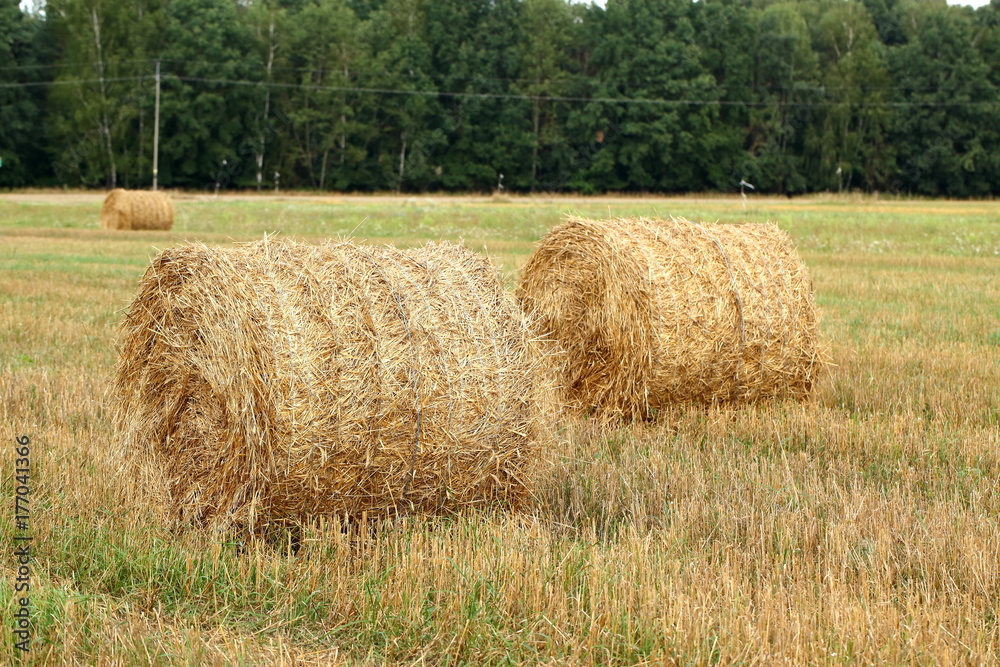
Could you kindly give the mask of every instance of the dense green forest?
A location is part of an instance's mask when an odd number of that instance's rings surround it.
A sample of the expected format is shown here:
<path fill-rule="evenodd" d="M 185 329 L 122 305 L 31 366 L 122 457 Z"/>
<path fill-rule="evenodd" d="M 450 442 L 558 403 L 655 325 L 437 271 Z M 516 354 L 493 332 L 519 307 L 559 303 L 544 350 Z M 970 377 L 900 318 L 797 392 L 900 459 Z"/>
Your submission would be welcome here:
<path fill-rule="evenodd" d="M 962 197 L 1000 194 L 1000 0 L 976 10 L 931 0 L 608 0 L 607 7 L 553 0 L 51 0 L 27 13 L 15 0 L 0 0 L 0 186 L 149 187 L 152 175 L 156 70 L 161 71 L 159 185 L 192 189 L 273 188 L 277 172 L 281 188 L 356 191 L 489 191 L 501 184 L 509 191 L 736 191 L 742 178 L 762 191 L 780 193 L 859 190 Z"/>

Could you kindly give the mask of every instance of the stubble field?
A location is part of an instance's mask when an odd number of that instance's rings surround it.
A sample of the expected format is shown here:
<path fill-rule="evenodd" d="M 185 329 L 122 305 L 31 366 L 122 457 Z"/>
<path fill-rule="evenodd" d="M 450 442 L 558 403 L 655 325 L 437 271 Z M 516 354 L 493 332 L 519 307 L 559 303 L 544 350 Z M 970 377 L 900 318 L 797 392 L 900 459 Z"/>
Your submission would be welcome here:
<path fill-rule="evenodd" d="M 15 437 L 31 437 L 32 642 L 27 658 L 38 663 L 127 664 L 983 664 L 1000 656 L 1000 203 L 880 200 L 860 197 L 751 200 L 745 215 L 738 199 L 499 198 L 481 197 L 176 197 L 177 222 L 172 232 L 108 232 L 97 229 L 100 195 L 0 195 L 0 503 L 0 601 L 3 641 L 0 663 L 23 659 L 12 637 L 17 565 L 14 556 Z M 710 221 L 773 220 L 789 232 L 811 273 L 822 315 L 821 334 L 832 360 L 811 402 L 732 408 L 684 409 L 661 415 L 658 422 L 605 430 L 584 419 L 567 420 L 549 452 L 529 512 L 518 516 L 485 513 L 344 527 L 331 523 L 306 527 L 300 551 L 293 555 L 277 545 L 249 547 L 198 532 L 175 536 L 159 524 L 142 491 L 115 478 L 107 453 L 114 436 L 106 392 L 115 362 L 114 330 L 155 250 L 193 239 L 213 243 L 258 239 L 266 233 L 313 241 L 340 236 L 407 247 L 432 240 L 459 240 L 494 257 L 511 284 L 538 239 L 565 214 L 677 216 Z"/>

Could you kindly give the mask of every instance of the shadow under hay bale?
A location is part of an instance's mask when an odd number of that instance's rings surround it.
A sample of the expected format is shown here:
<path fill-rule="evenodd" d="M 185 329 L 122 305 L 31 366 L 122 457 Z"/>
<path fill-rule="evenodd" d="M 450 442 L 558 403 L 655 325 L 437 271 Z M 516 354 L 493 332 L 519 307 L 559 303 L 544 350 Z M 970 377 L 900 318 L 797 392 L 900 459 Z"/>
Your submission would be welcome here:
<path fill-rule="evenodd" d="M 823 363 L 817 340 L 818 327 L 811 282 L 786 233 L 773 224 L 705 225 L 684 220 L 614 219 L 602 221 L 571 218 L 545 236 L 522 270 L 517 296 L 526 311 L 538 317 L 540 330 L 548 332 L 565 348 L 560 373 L 567 404 L 608 418 L 645 419 L 664 407 L 677 404 L 754 402 L 773 397 L 801 398 L 809 394 Z"/>
<path fill-rule="evenodd" d="M 529 497 L 537 456 L 548 431 L 544 359 L 527 321 L 488 259 L 458 245 L 435 244 L 409 251 L 335 243 L 316 246 L 267 240 L 222 248 L 192 244 L 163 251 L 151 261 L 121 328 L 115 381 L 119 454 L 146 487 L 157 486 L 174 520 L 205 526 L 259 528 L 323 515 L 380 517 L 408 513 L 448 513 L 471 507 L 519 508 Z"/>
<path fill-rule="evenodd" d="M 170 197 L 159 191 L 135 191 L 118 188 L 111 191 L 106 198 L 101 210 L 100 223 L 102 228 L 114 230 L 172 230 L 174 219 L 174 208 Z"/>

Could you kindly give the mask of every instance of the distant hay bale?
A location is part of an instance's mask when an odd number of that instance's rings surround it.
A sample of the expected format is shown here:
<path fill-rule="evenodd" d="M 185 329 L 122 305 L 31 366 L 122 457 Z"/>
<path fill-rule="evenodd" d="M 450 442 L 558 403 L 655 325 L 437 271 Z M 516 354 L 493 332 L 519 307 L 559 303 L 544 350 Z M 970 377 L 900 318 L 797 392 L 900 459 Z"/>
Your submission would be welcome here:
<path fill-rule="evenodd" d="M 150 264 L 120 328 L 119 358 L 113 383 L 118 402 L 119 455 L 151 485 L 158 485 L 173 518 L 203 526 L 259 528 L 269 522 L 286 523 L 317 515 L 386 516 L 404 513 L 448 513 L 468 507 L 519 507 L 529 497 L 534 466 L 547 432 L 543 353 L 525 318 L 488 259 L 459 245 L 435 244 L 409 251 L 335 243 L 316 246 L 267 240 L 222 248 L 192 244 L 162 251 Z"/>
<path fill-rule="evenodd" d="M 614 418 L 644 419 L 670 404 L 753 402 L 772 397 L 804 397 L 810 392 L 822 363 L 817 341 L 817 317 L 810 280 L 786 233 L 773 224 L 709 225 L 682 220 L 616 219 L 601 221 L 571 218 L 545 236 L 524 267 L 516 295 L 527 312 L 537 315 L 541 332 L 550 332 L 565 352 L 560 374 L 567 404 Z"/>
<path fill-rule="evenodd" d="M 109 193 L 104 202 L 100 217 L 101 228 L 116 230 L 171 230 L 174 220 L 174 209 L 171 199 L 165 194 L 159 191 L 138 191 L 116 188 Z"/>

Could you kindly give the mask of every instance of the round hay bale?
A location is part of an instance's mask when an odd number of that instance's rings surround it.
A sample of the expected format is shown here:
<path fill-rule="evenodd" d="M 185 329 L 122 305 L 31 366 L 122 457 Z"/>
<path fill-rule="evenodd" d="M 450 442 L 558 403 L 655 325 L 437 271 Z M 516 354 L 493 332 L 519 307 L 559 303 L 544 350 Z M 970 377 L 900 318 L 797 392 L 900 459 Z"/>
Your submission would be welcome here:
<path fill-rule="evenodd" d="M 536 315 L 540 329 L 551 334 L 565 351 L 560 374 L 568 405 L 611 417 L 644 419 L 670 404 L 753 402 L 772 397 L 804 397 L 810 392 L 822 363 L 817 342 L 817 318 L 811 282 L 787 235 L 774 224 L 704 225 L 684 220 L 614 219 L 602 221 L 571 218 L 545 236 L 522 270 L 517 297 L 526 311 Z"/>
<path fill-rule="evenodd" d="M 101 228 L 116 230 L 171 230 L 174 219 L 174 209 L 171 199 L 165 194 L 159 191 L 136 191 L 116 188 L 109 193 L 103 204 L 100 217 Z"/>
<path fill-rule="evenodd" d="M 223 248 L 192 244 L 162 251 L 147 269 L 121 327 L 114 389 L 118 400 L 119 456 L 160 490 L 173 518 L 205 526 L 244 526 L 255 530 L 270 522 L 285 523 L 319 515 L 384 516 L 413 512 L 446 514 L 468 507 L 520 507 L 530 494 L 533 469 L 548 431 L 543 351 L 523 315 L 488 259 L 459 245 L 435 244 L 409 251 L 335 243 L 316 246 L 269 240 Z"/>

